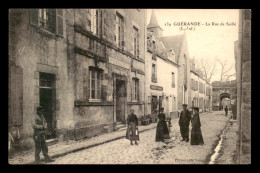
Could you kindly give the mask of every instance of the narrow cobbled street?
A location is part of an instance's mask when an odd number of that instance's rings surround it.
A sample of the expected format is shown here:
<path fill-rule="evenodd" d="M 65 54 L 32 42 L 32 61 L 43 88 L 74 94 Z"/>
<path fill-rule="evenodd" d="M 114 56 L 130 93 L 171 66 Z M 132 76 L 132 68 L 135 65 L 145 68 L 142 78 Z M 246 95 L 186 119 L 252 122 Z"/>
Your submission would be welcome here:
<path fill-rule="evenodd" d="M 205 113 L 200 115 L 201 118 L 202 132 L 204 139 L 205 144 L 201 146 L 191 146 L 189 142 L 188 143 L 179 141 L 181 140 L 178 123 L 178 119 L 172 119 L 171 139 L 165 142 L 155 142 L 155 137 L 156 129 L 153 129 L 140 133 L 140 138 L 139 145 L 131 145 L 127 139 L 121 139 L 103 144 L 98 146 L 87 149 L 73 153 L 68 154 L 62 157 L 56 158 L 56 161 L 52 164 L 208 164 L 210 156 L 213 152 L 215 146 L 219 138 L 218 136 L 225 127 L 228 121 L 228 117 L 224 117 L 224 112 L 220 111 L 209 113 Z M 191 131 L 191 125 L 190 128 Z"/>

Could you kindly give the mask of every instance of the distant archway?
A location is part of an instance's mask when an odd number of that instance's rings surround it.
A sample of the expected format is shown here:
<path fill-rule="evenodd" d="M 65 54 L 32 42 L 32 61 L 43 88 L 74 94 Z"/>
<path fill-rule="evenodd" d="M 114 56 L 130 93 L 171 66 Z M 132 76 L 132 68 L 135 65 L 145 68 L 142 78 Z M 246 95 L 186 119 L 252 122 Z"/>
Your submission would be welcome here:
<path fill-rule="evenodd" d="M 231 97 L 229 93 L 224 93 L 220 94 L 220 99 L 219 104 L 220 102 L 219 107 L 220 109 L 224 109 L 223 108 L 222 100 L 226 98 L 230 99 Z"/>

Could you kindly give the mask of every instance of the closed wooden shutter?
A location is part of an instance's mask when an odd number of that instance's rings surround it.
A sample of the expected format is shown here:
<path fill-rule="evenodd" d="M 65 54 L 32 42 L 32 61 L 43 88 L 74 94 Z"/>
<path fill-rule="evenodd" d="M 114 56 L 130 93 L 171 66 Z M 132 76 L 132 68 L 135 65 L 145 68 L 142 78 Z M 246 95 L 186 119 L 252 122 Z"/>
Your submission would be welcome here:
<path fill-rule="evenodd" d="M 121 48 L 124 49 L 124 25 L 125 23 L 123 18 L 121 18 L 121 31 L 120 35 L 121 33 L 120 39 L 121 37 L 121 42 L 120 45 L 121 43 Z"/>
<path fill-rule="evenodd" d="M 140 47 L 139 49 L 140 43 L 139 45 L 140 39 L 140 35 L 137 29 L 137 57 L 140 57 Z"/>
<path fill-rule="evenodd" d="M 56 30 L 57 35 L 63 36 L 63 27 L 64 29 L 63 25 L 64 21 L 63 23 L 63 10 L 61 9 L 57 9 L 56 12 L 56 19 L 57 23 L 56 21 L 57 28 L 57 32 Z"/>
<path fill-rule="evenodd" d="M 12 126 L 13 125 L 22 125 L 23 123 L 23 68 L 13 66 L 9 68 L 11 68 L 10 79 L 11 83 L 10 84 L 10 97 L 11 95 L 10 102 L 10 114 L 11 118 L 10 118 Z"/>

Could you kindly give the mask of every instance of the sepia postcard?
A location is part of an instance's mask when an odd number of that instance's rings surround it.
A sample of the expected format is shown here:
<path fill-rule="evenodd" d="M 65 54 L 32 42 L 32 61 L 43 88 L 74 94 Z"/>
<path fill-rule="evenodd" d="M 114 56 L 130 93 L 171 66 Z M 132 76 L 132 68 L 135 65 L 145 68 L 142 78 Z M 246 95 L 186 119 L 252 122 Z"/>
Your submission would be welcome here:
<path fill-rule="evenodd" d="M 126 165 L 139 164 L 153 165 L 161 164 L 251 164 L 251 9 L 98 9 L 88 8 L 75 9 L 32 8 L 22 9 L 9 9 L 9 38 L 8 42 L 9 52 L 8 131 L 8 161 L 10 165 L 52 164 L 65 165 L 122 164 Z"/>

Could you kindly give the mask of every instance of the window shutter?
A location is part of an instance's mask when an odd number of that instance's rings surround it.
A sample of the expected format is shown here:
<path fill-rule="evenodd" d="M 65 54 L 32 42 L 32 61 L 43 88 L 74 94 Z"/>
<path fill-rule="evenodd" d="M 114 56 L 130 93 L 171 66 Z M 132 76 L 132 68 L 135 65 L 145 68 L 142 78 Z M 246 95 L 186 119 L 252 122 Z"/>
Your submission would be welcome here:
<path fill-rule="evenodd" d="M 99 74 L 101 75 L 100 79 L 101 85 L 101 97 L 102 101 L 106 101 L 107 93 L 107 86 L 105 85 L 103 85 L 103 80 L 106 80 L 103 78 L 105 78 L 104 74 L 105 75 L 104 73 Z"/>
<path fill-rule="evenodd" d="M 134 79 L 132 79 L 131 92 L 131 101 L 135 100 L 134 99 Z"/>
<path fill-rule="evenodd" d="M 31 9 L 30 12 L 30 23 L 36 25 L 38 25 L 39 11 L 38 9 Z"/>
<path fill-rule="evenodd" d="M 157 83 L 157 65 L 155 65 L 155 80 Z"/>
<path fill-rule="evenodd" d="M 11 106 L 10 110 L 11 112 L 11 124 L 14 125 L 22 125 L 23 123 L 23 72 L 22 68 L 13 66 L 12 68 L 11 66 L 11 77 L 10 81 L 11 81 L 10 87 L 11 91 Z"/>
<path fill-rule="evenodd" d="M 138 31 L 137 32 L 137 57 L 140 57 L 140 52 L 139 49 L 140 51 L 139 45 L 140 39 L 140 35 Z"/>
<path fill-rule="evenodd" d="M 63 36 L 63 27 L 64 29 L 63 22 L 64 24 L 63 20 L 64 16 L 63 18 L 63 10 L 61 9 L 57 9 L 56 12 L 56 18 L 57 32 L 56 30 L 57 35 Z"/>
<path fill-rule="evenodd" d="M 97 15 L 96 9 L 93 9 L 93 34 L 96 35 L 97 33 L 96 32 L 97 24 L 96 21 L 97 23 L 96 19 Z"/>
<path fill-rule="evenodd" d="M 99 29 L 99 36 L 102 37 L 103 33 L 103 12 L 104 11 L 100 10 L 100 18 L 99 22 L 100 20 Z"/>
<path fill-rule="evenodd" d="M 121 38 L 120 36 L 121 40 L 121 42 L 120 45 L 121 43 L 121 48 L 124 49 L 124 21 L 125 20 L 121 19 Z"/>
<path fill-rule="evenodd" d="M 132 54 L 134 54 L 134 28 L 132 28 L 132 36 L 131 49 Z"/>
<path fill-rule="evenodd" d="M 138 101 L 141 101 L 141 94 L 140 91 L 141 93 L 139 82 L 139 80 L 137 80 L 137 95 Z"/>

